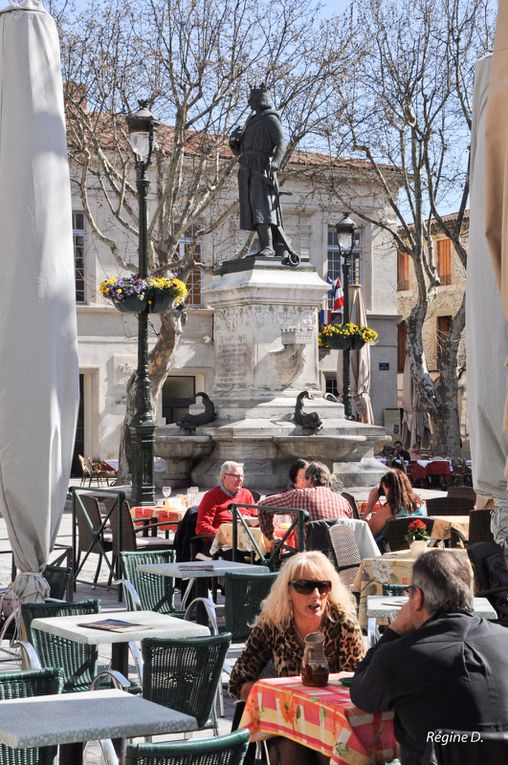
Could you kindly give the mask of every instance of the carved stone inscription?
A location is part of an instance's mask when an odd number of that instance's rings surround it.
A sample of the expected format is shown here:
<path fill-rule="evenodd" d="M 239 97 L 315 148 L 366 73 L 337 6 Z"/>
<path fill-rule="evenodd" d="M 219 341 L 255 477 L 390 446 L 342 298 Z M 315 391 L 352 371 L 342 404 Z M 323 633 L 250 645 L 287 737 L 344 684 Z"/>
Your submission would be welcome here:
<path fill-rule="evenodd" d="M 214 394 L 235 393 L 249 389 L 252 383 L 252 341 L 245 318 L 242 310 L 217 309 L 215 313 L 215 367 Z"/>

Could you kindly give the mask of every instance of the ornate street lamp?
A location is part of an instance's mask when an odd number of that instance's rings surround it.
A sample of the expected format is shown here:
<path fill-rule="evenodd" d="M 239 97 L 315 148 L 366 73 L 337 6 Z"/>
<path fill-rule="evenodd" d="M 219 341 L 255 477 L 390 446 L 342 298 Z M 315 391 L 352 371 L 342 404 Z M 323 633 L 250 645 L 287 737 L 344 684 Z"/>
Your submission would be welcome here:
<path fill-rule="evenodd" d="M 146 309 L 138 314 L 138 362 L 135 381 L 134 411 L 129 422 L 129 430 L 132 448 L 132 502 L 136 505 L 148 505 L 154 502 L 153 468 L 154 450 L 154 434 L 155 424 L 153 420 L 151 400 L 150 383 L 148 372 L 148 313 Z M 139 109 L 126 117 L 131 145 L 135 155 L 136 177 L 139 212 L 139 274 L 142 279 L 148 277 L 148 244 L 147 199 L 150 183 L 146 176 L 146 171 L 150 163 L 154 144 L 154 131 L 158 123 L 148 108 L 148 101 L 138 101 Z"/>
<path fill-rule="evenodd" d="M 344 313 L 343 324 L 350 322 L 350 307 L 349 296 L 350 272 L 352 256 L 354 247 L 354 237 L 357 226 L 346 212 L 343 218 L 336 226 L 339 253 L 342 258 L 342 279 L 344 295 Z M 343 398 L 344 410 L 346 419 L 353 419 L 350 380 L 350 350 L 348 348 L 343 351 Z"/>

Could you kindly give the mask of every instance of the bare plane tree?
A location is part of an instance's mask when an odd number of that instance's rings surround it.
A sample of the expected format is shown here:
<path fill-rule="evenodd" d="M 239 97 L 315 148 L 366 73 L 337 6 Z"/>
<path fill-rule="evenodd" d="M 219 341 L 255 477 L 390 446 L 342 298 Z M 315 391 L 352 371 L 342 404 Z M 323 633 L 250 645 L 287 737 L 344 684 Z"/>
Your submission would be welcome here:
<path fill-rule="evenodd" d="M 351 152 L 369 162 L 389 201 L 390 217 L 383 220 L 370 218 L 355 207 L 355 189 L 343 187 L 334 191 L 362 218 L 390 232 L 398 250 L 409 255 L 413 263 L 417 286 L 417 298 L 407 318 L 407 349 L 412 377 L 418 388 L 423 404 L 433 419 L 439 447 L 455 458 L 460 455 L 460 436 L 458 407 L 459 345 L 465 323 L 465 297 L 451 320 L 446 337 L 441 338 L 437 382 L 433 382 L 423 363 L 423 326 L 440 282 L 433 239 L 439 234 L 449 238 L 460 261 L 465 267 L 467 254 L 463 242 L 463 237 L 468 191 L 468 162 L 474 70 L 475 61 L 488 51 L 492 42 L 493 4 L 488 0 L 359 0 L 356 9 L 361 36 L 357 42 L 364 52 L 351 76 L 349 97 L 343 101 L 341 143 L 348 134 Z M 451 200 L 458 200 L 455 216 L 443 216 L 440 211 L 449 207 Z M 400 169 L 401 189 L 392 183 L 393 167 Z"/>

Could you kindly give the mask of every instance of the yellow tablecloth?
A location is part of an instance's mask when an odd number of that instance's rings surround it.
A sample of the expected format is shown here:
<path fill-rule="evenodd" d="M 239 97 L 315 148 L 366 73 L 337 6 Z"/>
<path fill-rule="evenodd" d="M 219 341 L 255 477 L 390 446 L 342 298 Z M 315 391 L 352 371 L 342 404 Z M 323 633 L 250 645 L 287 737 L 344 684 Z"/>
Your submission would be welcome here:
<path fill-rule="evenodd" d="M 220 549 L 230 549 L 232 546 L 232 541 L 233 523 L 223 523 L 219 528 L 210 549 L 212 555 Z M 270 545 L 259 527 L 250 527 L 250 533 L 261 551 L 264 555 L 270 551 Z M 255 549 L 244 528 L 238 523 L 238 549 L 242 551 L 251 552 Z"/>
<path fill-rule="evenodd" d="M 390 760 L 397 756 L 397 746 L 393 729 L 393 712 L 369 714 L 357 709 L 350 700 L 349 690 L 338 684 L 339 674 L 331 674 L 329 684 L 323 688 L 304 687 L 299 677 L 258 680 L 251 689 L 240 723 L 240 727 L 248 727 L 252 741 L 275 735 L 281 735 L 318 751 L 329 757 L 331 765 L 363 765 Z"/>
<path fill-rule="evenodd" d="M 469 537 L 469 515 L 451 515 L 449 516 L 429 516 L 434 522 L 431 537 L 437 540 L 446 540 L 451 538 L 451 528 L 455 529 L 462 533 L 467 540 Z"/>

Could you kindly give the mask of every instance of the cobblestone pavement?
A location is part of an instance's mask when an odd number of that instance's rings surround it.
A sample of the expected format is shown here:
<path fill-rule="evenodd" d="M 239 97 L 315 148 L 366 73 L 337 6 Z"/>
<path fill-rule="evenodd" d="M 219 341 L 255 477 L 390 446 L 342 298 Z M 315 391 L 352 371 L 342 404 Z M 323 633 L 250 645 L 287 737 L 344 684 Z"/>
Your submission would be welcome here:
<path fill-rule="evenodd" d="M 92 583 L 97 560 L 96 555 L 90 555 L 83 572 L 83 579 L 90 583 L 78 582 L 74 599 L 98 598 L 101 602 L 102 611 L 125 610 L 125 605 L 119 600 L 118 587 L 107 588 L 107 567 L 103 566 L 99 579 L 99 587 L 93 588 Z M 4 519 L 0 514 L 0 586 L 5 587 L 11 582 L 11 568 L 12 556 Z M 225 718 L 219 718 L 219 732 L 222 734 L 230 732 L 234 709 L 234 704 L 229 698 L 227 692 L 227 676 L 223 674 L 225 713 Z M 71 522 L 72 518 L 70 503 L 67 503 L 66 509 L 63 515 L 57 540 L 59 544 L 71 546 L 72 542 Z M 99 765 L 102 761 L 100 748 L 97 742 L 90 742 L 87 746 L 85 756 L 85 765 Z M 0 653 L 0 671 L 13 671 L 19 668 L 19 664 L 13 660 L 6 660 L 4 655 Z M 100 647 L 99 666 L 108 666 L 110 659 L 110 650 L 105 646 Z M 153 741 L 167 740 L 181 736 L 153 736 Z M 203 737 L 212 735 L 211 731 L 193 735 Z"/>

